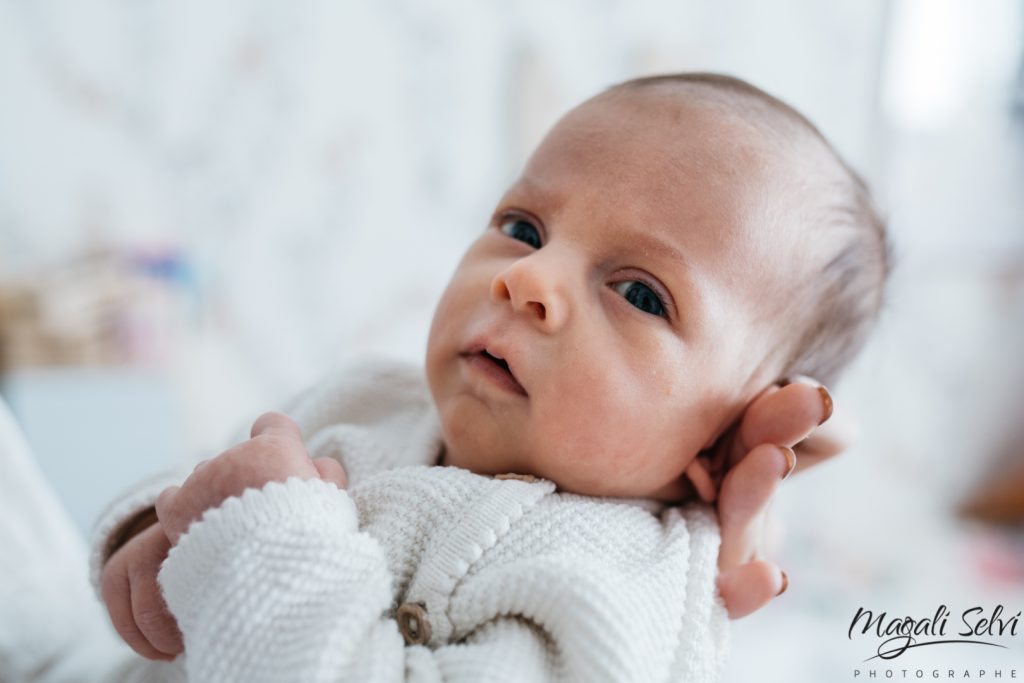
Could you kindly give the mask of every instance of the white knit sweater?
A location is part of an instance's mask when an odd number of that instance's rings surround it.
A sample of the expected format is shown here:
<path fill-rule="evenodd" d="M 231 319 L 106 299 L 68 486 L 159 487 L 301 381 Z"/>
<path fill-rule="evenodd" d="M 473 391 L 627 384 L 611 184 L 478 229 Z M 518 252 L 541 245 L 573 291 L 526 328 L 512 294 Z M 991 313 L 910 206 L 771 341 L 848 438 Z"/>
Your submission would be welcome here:
<path fill-rule="evenodd" d="M 256 681 L 718 681 L 728 636 L 726 613 L 715 588 L 718 528 L 712 511 L 696 504 L 666 509 L 654 501 L 589 497 L 557 492 L 553 482 L 493 478 L 457 468 L 433 466 L 442 446 L 437 418 L 419 368 L 377 362 L 339 375 L 303 395 L 289 411 L 301 428 L 311 455 L 337 457 L 350 476 L 347 492 L 323 482 L 292 479 L 233 497 L 192 525 L 165 561 L 158 578 L 184 636 L 185 655 L 172 664 L 147 663 L 138 680 L 182 680 L 201 682 Z M 97 527 L 92 569 L 95 586 L 108 542 L 122 523 L 153 501 L 167 480 L 147 484 L 112 507 Z"/>

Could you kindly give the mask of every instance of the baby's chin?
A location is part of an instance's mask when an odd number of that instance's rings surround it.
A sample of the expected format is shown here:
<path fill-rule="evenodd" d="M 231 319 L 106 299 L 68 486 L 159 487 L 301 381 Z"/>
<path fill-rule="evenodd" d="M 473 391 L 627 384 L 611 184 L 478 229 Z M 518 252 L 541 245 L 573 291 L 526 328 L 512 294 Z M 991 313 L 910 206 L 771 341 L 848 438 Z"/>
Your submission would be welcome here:
<path fill-rule="evenodd" d="M 509 454 L 498 450 L 452 443 L 450 439 L 446 439 L 437 465 L 462 468 L 484 476 L 493 476 L 499 474 L 530 474 L 537 477 L 541 476 Z"/>
<path fill-rule="evenodd" d="M 574 477 L 570 476 L 549 477 L 558 485 L 560 491 L 582 495 L 621 498 L 642 498 L 656 500 L 668 503 L 682 502 L 693 497 L 692 488 L 681 478 L 655 485 L 639 482 L 629 482 L 617 481 L 609 485 L 603 482 L 597 483 L 588 480 L 574 481 Z"/>
<path fill-rule="evenodd" d="M 560 492 L 599 497 L 630 498 L 646 498 L 669 503 L 679 503 L 696 498 L 693 490 L 684 477 L 677 477 L 667 481 L 652 483 L 621 477 L 597 477 L 593 467 L 581 467 L 577 469 L 556 468 L 535 463 L 526 462 L 523 458 L 499 449 L 486 449 L 481 446 L 467 448 L 453 445 L 446 441 L 437 465 L 462 468 L 483 476 L 492 476 L 506 474 L 529 475 L 554 482 Z"/>

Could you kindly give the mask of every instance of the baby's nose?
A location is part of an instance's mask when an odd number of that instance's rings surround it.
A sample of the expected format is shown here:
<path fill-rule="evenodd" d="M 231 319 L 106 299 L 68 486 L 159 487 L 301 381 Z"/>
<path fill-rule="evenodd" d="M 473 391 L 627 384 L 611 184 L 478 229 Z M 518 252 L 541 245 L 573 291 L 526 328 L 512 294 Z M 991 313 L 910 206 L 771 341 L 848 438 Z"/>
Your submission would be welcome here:
<path fill-rule="evenodd" d="M 559 289 L 559 285 L 534 264 L 527 264 L 528 259 L 521 259 L 497 275 L 491 282 L 491 300 L 497 302 L 509 302 L 516 313 L 525 313 L 529 319 L 547 332 L 554 332 L 562 326 L 568 317 L 568 299 Z"/>

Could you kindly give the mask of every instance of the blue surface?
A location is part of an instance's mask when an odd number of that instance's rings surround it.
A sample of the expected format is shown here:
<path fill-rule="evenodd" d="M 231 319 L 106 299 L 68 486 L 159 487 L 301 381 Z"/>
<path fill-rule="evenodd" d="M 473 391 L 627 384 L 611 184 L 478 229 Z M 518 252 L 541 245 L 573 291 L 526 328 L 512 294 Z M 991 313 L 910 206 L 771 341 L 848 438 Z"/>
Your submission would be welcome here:
<path fill-rule="evenodd" d="M 86 534 L 99 513 L 110 500 L 144 477 L 173 466 L 184 459 L 180 409 L 170 379 L 164 374 L 153 371 L 110 369 L 48 369 L 35 371 L 21 371 L 4 378 L 1 390 L 23 430 L 41 469 L 81 531 Z"/>

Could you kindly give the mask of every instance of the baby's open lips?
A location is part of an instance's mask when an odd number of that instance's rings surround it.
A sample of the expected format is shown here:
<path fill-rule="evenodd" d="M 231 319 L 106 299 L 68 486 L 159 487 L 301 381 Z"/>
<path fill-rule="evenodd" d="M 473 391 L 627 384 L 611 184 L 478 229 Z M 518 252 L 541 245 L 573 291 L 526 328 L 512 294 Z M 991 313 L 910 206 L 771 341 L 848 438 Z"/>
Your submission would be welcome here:
<path fill-rule="evenodd" d="M 484 357 L 489 359 L 496 363 L 510 373 L 508 363 L 503 359 L 493 355 L 489 353 L 484 349 L 481 353 Z"/>
<path fill-rule="evenodd" d="M 491 348 L 482 344 L 474 344 L 462 355 L 469 356 L 478 356 L 494 366 L 501 369 L 502 373 L 510 380 L 515 389 L 526 396 L 526 391 L 519 382 L 508 362 L 497 349 Z"/>

